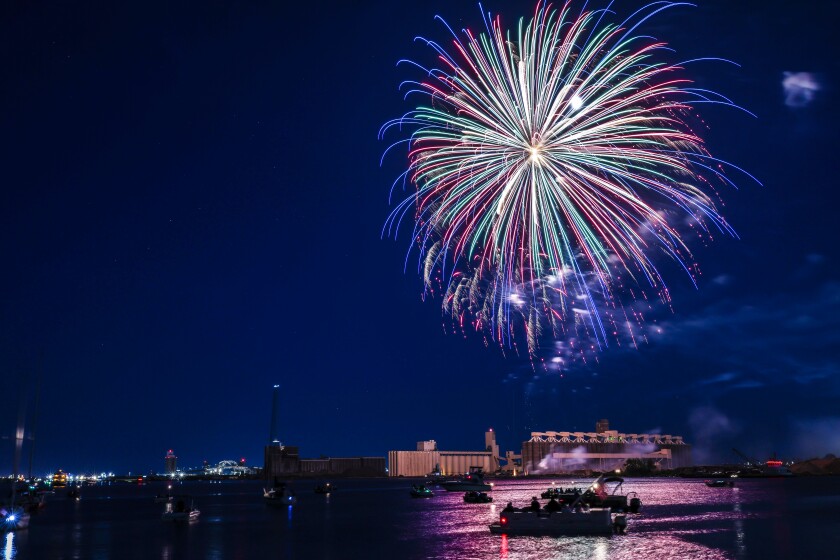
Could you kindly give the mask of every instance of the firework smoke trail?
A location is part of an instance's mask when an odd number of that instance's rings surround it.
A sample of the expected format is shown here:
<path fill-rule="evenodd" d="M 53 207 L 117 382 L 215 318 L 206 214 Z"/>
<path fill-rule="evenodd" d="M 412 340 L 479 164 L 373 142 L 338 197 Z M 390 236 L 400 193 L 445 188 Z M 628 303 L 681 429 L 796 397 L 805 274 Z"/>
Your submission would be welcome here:
<path fill-rule="evenodd" d="M 383 126 L 380 136 L 392 128 L 412 131 L 409 137 L 392 144 L 408 143 L 409 168 L 397 182 L 410 180 L 418 190 L 394 207 L 382 233 L 395 234 L 407 214 L 414 209 L 413 241 L 418 245 L 426 290 L 443 292 L 443 309 L 460 325 L 466 321 L 504 345 L 513 346 L 522 330 L 530 352 L 534 352 L 543 336 L 564 337 L 569 324 L 602 347 L 615 323 L 609 310 L 620 307 L 621 285 L 645 285 L 667 300 L 667 289 L 651 255 L 664 252 L 694 278 L 690 252 L 676 226 L 688 217 L 692 227 L 710 236 L 712 231 L 735 235 L 712 201 L 712 181 L 733 184 L 723 173 L 723 162 L 712 158 L 685 120 L 693 103 L 717 103 L 737 107 L 721 95 L 691 87 L 680 66 L 657 60 L 666 45 L 632 33 L 647 18 L 678 3 L 654 2 L 621 24 L 601 24 L 608 10 L 585 11 L 573 18 L 569 2 L 560 11 L 540 2 L 531 21 L 521 20 L 515 32 L 503 33 L 500 18 L 485 14 L 486 33 L 463 32 L 463 39 L 453 32 L 452 51 L 421 38 L 437 53 L 441 68 L 427 69 L 424 82 L 408 82 L 407 96 L 420 93 L 428 102 Z"/>

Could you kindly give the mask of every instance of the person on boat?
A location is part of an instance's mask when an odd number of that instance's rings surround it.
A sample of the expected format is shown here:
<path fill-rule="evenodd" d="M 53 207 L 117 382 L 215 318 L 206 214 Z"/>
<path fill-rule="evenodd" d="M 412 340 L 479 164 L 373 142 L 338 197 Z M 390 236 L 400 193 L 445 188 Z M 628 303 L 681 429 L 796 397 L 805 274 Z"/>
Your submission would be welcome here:
<path fill-rule="evenodd" d="M 553 512 L 560 511 L 562 507 L 553 496 L 545 506 L 544 509 L 549 512 Z"/>
<path fill-rule="evenodd" d="M 538 511 L 540 510 L 540 506 L 539 502 L 536 497 L 535 495 L 533 498 L 532 496 L 532 501 L 530 507 L 530 509 L 534 511 Z"/>
<path fill-rule="evenodd" d="M 627 525 L 626 516 L 621 515 L 617 515 L 613 525 L 613 529 L 615 534 L 625 534 Z"/>
<path fill-rule="evenodd" d="M 511 512 L 515 511 L 515 509 L 511 502 L 509 501 L 505 508 L 501 511 L 507 512 Z"/>

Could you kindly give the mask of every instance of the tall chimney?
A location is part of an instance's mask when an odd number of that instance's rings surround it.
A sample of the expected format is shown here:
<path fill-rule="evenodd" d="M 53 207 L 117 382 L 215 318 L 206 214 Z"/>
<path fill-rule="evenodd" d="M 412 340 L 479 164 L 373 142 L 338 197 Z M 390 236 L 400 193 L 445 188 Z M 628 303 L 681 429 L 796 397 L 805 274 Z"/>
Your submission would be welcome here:
<path fill-rule="evenodd" d="M 274 446 L 279 446 L 280 444 L 277 433 L 277 418 L 280 396 L 279 384 L 275 384 L 273 387 L 273 399 L 271 419 L 269 434 L 269 445 Z"/>

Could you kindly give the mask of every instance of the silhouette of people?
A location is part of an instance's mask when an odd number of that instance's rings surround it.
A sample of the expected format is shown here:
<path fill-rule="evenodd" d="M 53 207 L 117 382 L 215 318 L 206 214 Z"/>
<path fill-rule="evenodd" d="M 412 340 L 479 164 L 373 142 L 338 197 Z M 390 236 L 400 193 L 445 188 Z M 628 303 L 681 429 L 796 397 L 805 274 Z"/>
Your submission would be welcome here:
<path fill-rule="evenodd" d="M 626 530 L 627 521 L 625 516 L 621 515 L 617 515 L 613 525 L 613 529 L 615 534 L 624 534 Z"/>
<path fill-rule="evenodd" d="M 540 510 L 540 506 L 539 502 L 535 496 L 533 498 L 532 496 L 532 501 L 530 507 L 533 511 L 538 511 Z"/>
<path fill-rule="evenodd" d="M 515 511 L 515 509 L 511 502 L 508 502 L 508 503 L 504 509 L 501 511 L 510 512 Z"/>
<path fill-rule="evenodd" d="M 549 512 L 553 512 L 560 511 L 562 507 L 553 496 L 545 506 L 544 509 Z"/>

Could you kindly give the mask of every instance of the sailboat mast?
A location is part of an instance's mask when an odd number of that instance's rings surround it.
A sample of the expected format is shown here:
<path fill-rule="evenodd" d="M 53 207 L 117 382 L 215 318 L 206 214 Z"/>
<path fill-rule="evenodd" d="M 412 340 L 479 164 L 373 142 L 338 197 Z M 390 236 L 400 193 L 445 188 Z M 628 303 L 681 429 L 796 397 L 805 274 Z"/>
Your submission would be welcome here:
<path fill-rule="evenodd" d="M 26 401 L 24 393 L 24 388 L 21 388 L 18 419 L 15 435 L 15 444 L 13 462 L 13 470 L 14 476 L 12 484 L 11 503 L 12 512 L 14 510 L 17 484 L 24 436 L 24 432 L 26 405 Z"/>
<path fill-rule="evenodd" d="M 28 480 L 32 480 L 32 474 L 35 446 L 35 433 L 38 418 L 41 384 L 40 365 L 39 370 L 36 374 L 36 388 L 34 410 L 33 416 L 31 424 L 29 457 L 28 474 Z"/>

